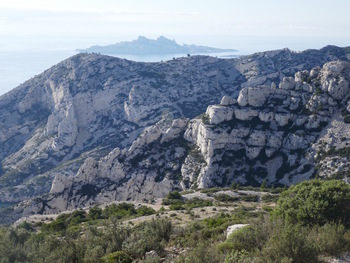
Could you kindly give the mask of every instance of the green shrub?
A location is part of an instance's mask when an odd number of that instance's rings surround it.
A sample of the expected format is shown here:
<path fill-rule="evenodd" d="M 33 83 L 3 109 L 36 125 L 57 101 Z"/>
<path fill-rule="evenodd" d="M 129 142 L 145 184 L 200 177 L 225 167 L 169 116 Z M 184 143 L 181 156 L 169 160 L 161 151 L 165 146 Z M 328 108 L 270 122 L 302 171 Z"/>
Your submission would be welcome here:
<path fill-rule="evenodd" d="M 173 192 L 169 192 L 167 196 L 167 199 L 172 199 L 181 200 L 182 198 L 181 194 L 177 191 L 171 191 Z"/>
<path fill-rule="evenodd" d="M 222 262 L 225 258 L 225 256 L 216 249 L 215 245 L 210 243 L 211 242 L 206 242 L 203 240 L 199 240 L 201 241 L 197 243 L 196 247 L 185 253 L 175 260 L 176 263 L 185 263 L 189 262 L 194 263 L 213 263 Z"/>
<path fill-rule="evenodd" d="M 261 198 L 262 201 L 265 202 L 269 203 L 272 202 L 274 203 L 278 201 L 279 196 L 277 195 L 265 194 L 267 195 L 263 195 Z"/>
<path fill-rule="evenodd" d="M 120 219 L 127 218 L 137 214 L 137 212 L 133 204 L 125 203 L 122 203 L 118 204 L 112 204 L 106 207 L 102 212 L 102 217 L 107 218 L 116 217 L 114 218 Z"/>
<path fill-rule="evenodd" d="M 276 208 L 274 213 L 276 217 L 280 217 L 292 223 L 300 223 L 304 225 L 323 225 L 327 223 L 338 222 L 342 224 L 346 227 L 350 227 L 350 186 L 341 181 L 335 180 L 324 181 L 318 180 L 312 180 L 310 181 L 306 181 L 291 187 L 291 188 L 281 194 Z"/>
<path fill-rule="evenodd" d="M 320 253 L 330 255 L 336 255 L 350 247 L 350 231 L 347 231 L 343 225 L 336 224 L 332 223 L 333 224 L 326 224 L 322 226 L 315 226 L 310 230 L 309 238 L 312 242 L 316 244 Z"/>
<path fill-rule="evenodd" d="M 88 216 L 89 220 L 97 220 L 102 218 L 102 209 L 96 206 L 92 207 L 89 210 Z"/>
<path fill-rule="evenodd" d="M 182 205 L 182 203 L 174 203 L 176 204 L 171 204 L 170 206 L 170 210 L 184 210 L 185 209 Z"/>
<path fill-rule="evenodd" d="M 102 258 L 103 262 L 108 263 L 132 263 L 132 258 L 124 252 L 122 251 L 119 251 L 115 252 L 105 256 Z"/>
<path fill-rule="evenodd" d="M 249 249 L 247 250 L 251 250 L 255 248 L 255 242 L 252 242 L 248 237 L 251 232 L 252 234 L 252 228 L 251 230 L 249 226 L 241 228 L 235 231 L 228 237 L 227 241 L 219 245 L 218 248 L 220 251 L 227 252 L 234 250 L 239 251 Z"/>
<path fill-rule="evenodd" d="M 214 188 L 210 188 L 202 189 L 200 191 L 201 193 L 205 193 L 209 195 L 217 192 L 223 190 L 222 188 L 216 187 L 212 187 Z"/>
<path fill-rule="evenodd" d="M 244 195 L 239 197 L 241 201 L 250 202 L 258 202 L 259 198 L 259 196 L 257 195 Z"/>
<path fill-rule="evenodd" d="M 163 255 L 165 243 L 169 241 L 170 236 L 172 232 L 172 226 L 170 221 L 163 219 L 154 219 L 151 221 L 145 222 L 136 227 L 123 244 L 123 250 L 127 253 L 135 258 L 140 258 L 144 256 L 146 252 L 153 250 L 157 252 L 158 255 Z"/>
<path fill-rule="evenodd" d="M 197 198 L 192 198 L 194 199 L 187 200 L 183 203 L 185 203 L 184 206 L 187 209 L 189 209 L 201 207 L 212 206 L 213 204 L 214 203 L 210 200 L 205 200 Z"/>
<path fill-rule="evenodd" d="M 285 224 L 284 223 L 279 226 L 273 229 L 272 236 L 268 240 L 263 248 L 259 257 L 262 259 L 261 262 L 301 262 L 309 263 L 318 262 L 317 258 L 318 252 L 316 245 L 310 241 L 307 237 L 307 229 L 302 227 L 301 225 L 294 225 L 289 223 Z"/>
<path fill-rule="evenodd" d="M 69 227 L 76 226 L 83 222 L 87 221 L 87 215 L 85 211 L 83 210 L 76 210 L 75 212 L 69 213 L 60 214 L 56 219 L 47 225 L 42 227 L 42 230 L 47 231 L 49 231 L 63 234 L 65 230 Z"/>
<path fill-rule="evenodd" d="M 231 250 L 240 251 L 246 251 L 250 252 L 257 249 L 260 250 L 265 246 L 265 244 L 269 239 L 271 235 L 273 228 L 279 227 L 267 217 L 262 217 L 253 221 L 252 221 L 250 225 L 235 231 L 230 235 L 226 241 L 218 246 L 219 251 L 228 252 Z"/>
<path fill-rule="evenodd" d="M 214 195 L 214 199 L 221 202 L 234 202 L 239 200 L 239 197 L 233 196 L 231 196 L 227 194 L 217 194 L 219 195 Z"/>
<path fill-rule="evenodd" d="M 142 206 L 136 209 L 136 211 L 138 216 L 143 216 L 155 214 L 156 212 L 153 208 L 146 206 Z"/>

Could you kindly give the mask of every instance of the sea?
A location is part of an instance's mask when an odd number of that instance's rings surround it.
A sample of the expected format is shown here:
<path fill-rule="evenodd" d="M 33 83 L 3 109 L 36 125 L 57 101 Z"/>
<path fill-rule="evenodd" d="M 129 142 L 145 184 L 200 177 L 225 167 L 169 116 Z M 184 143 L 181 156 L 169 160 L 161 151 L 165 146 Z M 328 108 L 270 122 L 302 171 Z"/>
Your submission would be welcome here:
<path fill-rule="evenodd" d="M 17 203 L 14 203 L 10 202 L 12 203 L 8 202 L 0 202 L 0 209 L 3 208 L 9 207 L 15 204 Z"/>
<path fill-rule="evenodd" d="M 73 49 L 71 50 L 24 50 L 8 51 L 0 50 L 0 95 L 5 93 L 18 86 L 25 81 L 41 73 L 47 69 L 72 56 L 79 53 Z M 145 56 L 139 55 L 113 55 L 112 56 L 123 58 L 134 61 L 147 62 L 153 62 L 166 61 L 175 58 L 187 56 L 187 54 L 174 54 Z M 225 58 L 231 58 L 239 56 L 239 53 L 226 52 L 222 53 L 196 54 L 191 55 L 206 55 Z"/>
<path fill-rule="evenodd" d="M 50 39 L 18 37 L 0 37 L 0 96 L 40 73 L 62 61 L 78 53 L 76 49 L 89 47 L 93 44 L 98 44 L 98 40 L 91 41 L 91 39 L 80 39 L 77 41 L 73 39 Z M 319 48 L 331 44 L 341 46 L 350 46 L 350 39 L 291 38 L 261 37 L 239 37 L 235 38 L 224 38 L 221 43 L 219 38 L 212 46 L 219 48 L 225 48 L 236 49 L 236 52 L 213 53 L 204 55 L 214 56 L 220 58 L 233 58 L 254 53 L 259 52 L 284 48 L 289 48 L 295 51 L 300 51 L 312 48 Z M 154 62 L 165 61 L 180 57 L 187 56 L 187 54 L 168 54 L 170 55 L 146 56 L 124 55 L 112 55 L 119 57 L 135 61 L 148 62 Z M 99 44 L 115 43 L 116 41 L 104 39 L 104 43 Z M 193 55 L 202 55 L 200 54 L 190 54 Z"/>

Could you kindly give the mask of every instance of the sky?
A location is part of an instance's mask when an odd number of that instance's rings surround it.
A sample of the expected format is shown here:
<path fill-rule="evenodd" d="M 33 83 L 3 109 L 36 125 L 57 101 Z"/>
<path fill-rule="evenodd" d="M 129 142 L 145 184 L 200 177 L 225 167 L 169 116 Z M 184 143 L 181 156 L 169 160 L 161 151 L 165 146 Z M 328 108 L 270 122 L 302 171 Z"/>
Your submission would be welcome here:
<path fill-rule="evenodd" d="M 350 0 L 198 0 L 0 0 L 0 95 L 6 92 L 61 61 L 75 54 L 77 49 L 83 49 L 95 45 L 104 45 L 133 40 L 142 35 L 154 39 L 161 35 L 174 40 L 180 44 L 192 44 L 223 48 L 237 49 L 240 55 L 250 54 L 255 52 L 285 48 L 289 48 L 296 51 L 312 48 L 320 48 L 327 45 L 350 46 Z"/>
<path fill-rule="evenodd" d="M 155 38 L 162 35 L 175 40 L 180 43 L 190 42 L 194 44 L 203 44 L 234 48 L 235 41 L 239 43 L 239 38 L 268 37 L 318 39 L 322 45 L 325 41 L 334 42 L 350 38 L 350 0 L 295 0 L 291 1 L 275 0 L 176 0 L 61 0 L 0 0 L 0 36 L 13 42 L 15 46 L 21 46 L 20 40 L 15 44 L 15 39 L 21 39 L 29 42 L 38 39 L 61 39 L 66 40 L 68 47 L 73 42 L 88 46 L 92 44 L 107 44 L 134 39 L 141 35 L 151 38 Z"/>

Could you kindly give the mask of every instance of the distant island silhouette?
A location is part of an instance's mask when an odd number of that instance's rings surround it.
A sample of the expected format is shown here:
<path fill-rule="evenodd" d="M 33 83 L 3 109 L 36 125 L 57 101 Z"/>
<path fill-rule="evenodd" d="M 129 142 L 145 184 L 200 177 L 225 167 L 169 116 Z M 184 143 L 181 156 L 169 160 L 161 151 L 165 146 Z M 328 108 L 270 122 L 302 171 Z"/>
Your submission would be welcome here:
<path fill-rule="evenodd" d="M 177 44 L 175 40 L 171 40 L 163 36 L 161 36 L 156 39 L 149 39 L 143 36 L 139 36 L 136 40 L 130 41 L 125 41 L 114 44 L 103 46 L 98 45 L 92 46 L 86 49 L 77 49 L 77 51 L 84 53 L 116 54 L 125 55 L 125 54 L 134 55 L 153 55 L 176 54 L 200 54 L 213 53 L 230 52 L 234 52 L 238 50 L 232 49 L 222 49 L 204 46 L 191 45 L 185 44 L 181 45 Z"/>

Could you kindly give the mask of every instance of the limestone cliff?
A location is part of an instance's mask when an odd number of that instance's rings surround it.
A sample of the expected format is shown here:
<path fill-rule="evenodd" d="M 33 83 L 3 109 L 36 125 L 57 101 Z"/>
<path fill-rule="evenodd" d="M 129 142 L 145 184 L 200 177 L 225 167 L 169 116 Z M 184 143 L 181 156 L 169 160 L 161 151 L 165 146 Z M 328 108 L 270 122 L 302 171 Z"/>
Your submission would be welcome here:
<path fill-rule="evenodd" d="M 347 59 L 346 49 L 334 47 L 327 47 L 320 50 L 310 50 L 298 53 L 287 50 L 271 51 L 234 59 L 221 59 L 198 56 L 157 63 L 138 63 L 116 58 L 94 54 L 80 54 L 64 61 L 26 82 L 12 91 L 0 97 L 0 201 L 18 201 L 49 192 L 53 178 L 56 174 L 74 175 L 87 157 L 99 158 L 105 155 L 114 148 L 128 146 L 144 128 L 157 122 L 165 112 L 170 112 L 176 117 L 192 118 L 204 112 L 208 105 L 217 104 L 224 95 L 236 97 L 241 88 L 278 83 L 286 76 L 291 76 L 300 69 L 309 69 L 334 59 Z M 242 118 L 249 113 L 241 111 Z"/>
<path fill-rule="evenodd" d="M 297 72 L 294 77 L 284 77 L 277 88 L 275 85 L 242 88 L 236 100 L 225 95 L 220 104 L 210 105 L 205 113 L 191 120 L 182 118 L 174 120 L 171 114 L 166 115 L 156 124 L 145 129 L 129 147 L 124 149 L 116 148 L 107 155 L 99 160 L 87 158 L 75 176 L 57 175 L 52 185 L 50 194 L 17 206 L 16 210 L 18 214 L 47 213 L 59 212 L 117 200 L 142 200 L 165 196 L 168 192 L 175 189 L 184 190 L 190 188 L 218 186 L 226 186 L 235 182 L 252 185 L 260 185 L 264 179 L 269 185 L 289 185 L 316 176 L 336 176 L 341 179 L 348 180 L 344 173 L 350 170 L 350 163 L 347 157 L 350 140 L 350 125 L 345 117 L 349 114 L 350 74 L 350 66 L 348 62 L 334 61 L 308 71 Z"/>
<path fill-rule="evenodd" d="M 335 117 L 350 118 L 342 103 L 347 94 L 347 65 L 339 62 L 328 63 L 321 69 L 324 63 L 335 59 L 348 60 L 347 49 L 333 47 L 296 53 L 286 49 L 260 53 L 236 59 L 222 59 L 198 56 L 157 63 L 140 63 L 94 54 L 79 54 L 59 64 L 28 81 L 12 91 L 0 97 L 0 193 L 0 201 L 20 201 L 52 191 L 48 197 L 38 199 L 45 204 L 38 210 L 37 202 L 28 213 L 38 211 L 60 210 L 104 200 L 100 192 L 107 187 L 111 187 L 105 199 L 135 199 L 161 195 L 170 189 L 229 184 L 234 180 L 258 184 L 266 175 L 270 183 L 288 184 L 302 178 L 308 178 L 314 171 L 311 158 L 301 158 L 302 152 L 309 149 L 307 145 L 313 144 L 315 154 L 307 154 L 327 163 L 332 153 L 319 151 L 317 138 L 322 135 L 328 143 L 330 135 L 321 128 L 331 122 L 336 125 Z M 178 125 L 166 132 L 159 125 L 169 128 L 169 119 L 187 118 L 192 119 L 185 128 Z M 105 161 L 102 157 L 119 161 L 110 163 L 110 174 L 106 175 Z M 158 138 L 153 141 L 143 137 L 147 130 Z M 91 192 L 95 194 L 80 199 L 81 193 Z M 54 200 L 54 196 L 62 198 L 60 205 Z M 75 199 L 69 199 L 65 193 L 70 193 Z M 121 186 L 112 187 L 118 181 Z M 295 178 L 296 173 L 304 175 Z M 282 161 L 289 164 L 281 166 Z M 91 170 L 92 174 L 84 175 Z"/>

